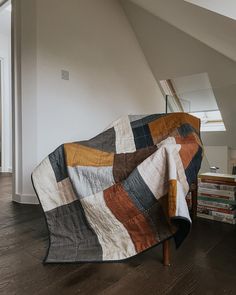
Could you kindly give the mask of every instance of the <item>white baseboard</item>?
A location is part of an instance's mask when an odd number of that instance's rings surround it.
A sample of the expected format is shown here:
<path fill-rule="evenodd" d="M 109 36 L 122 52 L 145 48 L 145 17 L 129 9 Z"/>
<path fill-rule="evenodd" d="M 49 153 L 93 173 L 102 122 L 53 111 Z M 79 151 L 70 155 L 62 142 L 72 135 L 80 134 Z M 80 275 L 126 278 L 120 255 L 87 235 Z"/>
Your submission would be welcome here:
<path fill-rule="evenodd" d="M 4 168 L 0 167 L 0 172 L 5 173 L 12 173 L 12 168 L 2 169 Z"/>
<path fill-rule="evenodd" d="M 23 195 L 17 194 L 13 196 L 13 201 L 18 203 L 25 204 L 37 205 L 39 204 L 38 197 L 37 199 L 36 195 Z"/>

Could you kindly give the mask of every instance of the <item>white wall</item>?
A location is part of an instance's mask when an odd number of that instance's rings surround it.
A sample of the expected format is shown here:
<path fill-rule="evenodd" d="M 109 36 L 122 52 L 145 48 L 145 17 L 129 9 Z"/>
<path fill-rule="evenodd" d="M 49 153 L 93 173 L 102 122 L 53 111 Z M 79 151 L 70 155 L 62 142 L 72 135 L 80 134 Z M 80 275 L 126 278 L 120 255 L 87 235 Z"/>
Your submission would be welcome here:
<path fill-rule="evenodd" d="M 229 150 L 227 146 L 206 146 L 204 147 L 205 153 L 205 155 L 208 161 L 210 167 L 214 166 L 219 167 L 218 173 L 230 173 L 229 168 L 229 161 L 230 157 Z M 204 172 L 208 172 L 210 171 L 206 171 Z"/>
<path fill-rule="evenodd" d="M 39 0 L 37 4 L 37 89 L 38 101 L 37 108 L 38 114 L 38 143 L 39 149 L 38 160 L 40 160 L 59 144 L 65 141 L 71 141 L 91 137 L 101 130 L 115 118 L 123 114 L 132 113 L 147 113 L 164 110 L 164 103 L 160 96 L 160 92 L 128 22 L 120 6 L 116 1 L 104 0 L 89 0 L 85 1 L 71 0 L 69 6 L 66 1 L 59 4 L 57 0 Z M 60 79 L 60 69 L 70 70 L 70 81 L 64 81 Z"/>
<path fill-rule="evenodd" d="M 11 24 L 10 12 L 0 9 L 0 57 L 2 61 L 3 68 L 2 87 L 2 100 L 1 104 L 2 112 L 2 120 L 0 124 L 2 140 L 1 146 L 2 154 L 2 171 L 7 172 L 11 171 L 12 167 L 12 155 L 11 140 L 12 136 L 11 115 L 11 45 L 10 22 Z"/>
<path fill-rule="evenodd" d="M 164 112 L 164 101 L 160 91 L 126 17 L 118 1 L 112 0 L 71 0 L 68 6 L 68 1 L 46 0 L 23 0 L 21 4 L 22 17 L 21 24 L 22 34 L 21 51 L 22 99 L 20 107 L 22 108 L 22 127 L 22 139 L 22 152 L 17 161 L 22 168 L 23 178 L 19 178 L 18 195 L 28 195 L 33 193 L 30 181 L 30 174 L 34 167 L 49 153 L 62 143 L 89 138 L 101 131 L 113 120 L 124 114 L 140 114 L 160 112 Z M 70 71 L 70 81 L 61 80 L 60 75 L 61 68 Z"/>

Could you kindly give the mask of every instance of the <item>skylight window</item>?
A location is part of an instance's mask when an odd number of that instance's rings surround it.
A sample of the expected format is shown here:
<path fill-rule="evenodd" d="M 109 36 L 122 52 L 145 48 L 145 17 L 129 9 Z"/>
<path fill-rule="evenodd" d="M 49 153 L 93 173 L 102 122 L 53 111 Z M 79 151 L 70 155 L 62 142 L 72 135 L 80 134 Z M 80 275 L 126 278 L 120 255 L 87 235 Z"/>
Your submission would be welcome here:
<path fill-rule="evenodd" d="M 170 79 L 166 80 L 161 80 L 160 85 L 164 94 L 166 95 L 167 99 L 167 112 L 185 112 L 197 117 L 201 120 L 201 131 L 205 132 L 210 131 L 226 131 L 222 116 L 217 104 L 214 91 L 213 91 L 207 72 L 198 74 Z"/>
<path fill-rule="evenodd" d="M 219 110 L 215 110 L 217 111 L 196 112 L 190 113 L 192 115 L 199 118 L 201 121 L 201 131 L 207 132 L 212 131 L 226 131 L 226 130 L 221 114 Z"/>

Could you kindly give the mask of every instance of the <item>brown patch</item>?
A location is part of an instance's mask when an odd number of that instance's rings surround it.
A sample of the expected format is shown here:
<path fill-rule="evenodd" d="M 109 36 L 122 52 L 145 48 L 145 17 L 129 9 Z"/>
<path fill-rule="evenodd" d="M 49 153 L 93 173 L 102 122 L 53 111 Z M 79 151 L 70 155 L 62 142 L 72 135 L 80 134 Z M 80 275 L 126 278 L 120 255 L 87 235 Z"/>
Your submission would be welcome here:
<path fill-rule="evenodd" d="M 75 143 L 70 143 L 68 144 L 64 144 L 64 148 L 66 161 L 66 165 L 69 166 L 73 167 L 78 166 L 112 166 L 113 164 L 114 157 L 114 153 L 110 153 L 101 151 L 93 148 L 88 147 Z"/>
<path fill-rule="evenodd" d="M 114 179 L 116 183 L 120 182 L 128 177 L 131 172 L 141 163 L 158 149 L 157 148 L 156 146 L 149 146 L 151 147 L 144 148 L 132 153 L 129 153 L 115 154 L 114 159 L 113 169 L 113 173 Z"/>
<path fill-rule="evenodd" d="M 121 184 L 116 184 L 109 188 L 104 191 L 104 199 L 108 207 L 112 212 L 117 219 L 122 223 L 127 230 L 134 244 L 136 251 L 140 252 L 152 246 L 158 242 L 150 224 L 148 220 L 139 210 L 133 203 L 126 192 L 123 188 Z"/>

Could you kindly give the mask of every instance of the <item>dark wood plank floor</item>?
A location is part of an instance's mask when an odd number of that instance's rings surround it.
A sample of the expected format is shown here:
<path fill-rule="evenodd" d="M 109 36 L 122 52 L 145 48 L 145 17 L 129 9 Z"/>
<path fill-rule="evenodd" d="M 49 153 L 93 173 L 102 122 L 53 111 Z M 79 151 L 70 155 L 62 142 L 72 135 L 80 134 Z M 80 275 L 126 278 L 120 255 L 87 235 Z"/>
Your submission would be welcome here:
<path fill-rule="evenodd" d="M 42 212 L 39 206 L 32 205 L 22 205 L 11 202 L 11 178 L 7 176 L 0 176 L 0 294 L 34 295 L 55 294 L 100 294 L 113 295 L 117 294 L 127 295 L 178 294 L 182 295 L 193 294 L 209 295 L 214 294 L 236 294 L 236 230 L 234 226 L 199 219 L 194 225 L 191 234 L 179 250 L 172 249 L 172 267 L 164 267 L 162 264 L 161 245 L 123 263 L 118 263 L 62 265 L 43 265 L 42 261 L 47 247 L 47 232 Z"/>

